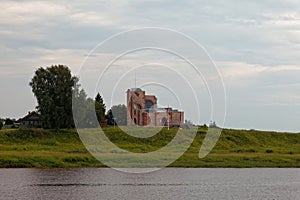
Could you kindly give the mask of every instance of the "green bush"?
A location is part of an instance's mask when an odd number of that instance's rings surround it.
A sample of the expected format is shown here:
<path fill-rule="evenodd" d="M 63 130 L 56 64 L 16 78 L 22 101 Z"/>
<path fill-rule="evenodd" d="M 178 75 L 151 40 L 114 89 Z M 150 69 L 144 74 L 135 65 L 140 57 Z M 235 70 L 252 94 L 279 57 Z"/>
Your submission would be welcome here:
<path fill-rule="evenodd" d="M 266 153 L 273 153 L 274 151 L 270 149 L 268 149 L 267 148 Z"/>

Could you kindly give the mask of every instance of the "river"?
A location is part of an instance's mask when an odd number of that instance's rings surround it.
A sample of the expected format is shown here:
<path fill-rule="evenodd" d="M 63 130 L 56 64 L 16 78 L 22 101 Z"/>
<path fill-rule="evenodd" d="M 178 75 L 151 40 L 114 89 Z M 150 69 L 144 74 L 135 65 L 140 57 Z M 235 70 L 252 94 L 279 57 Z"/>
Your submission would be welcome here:
<path fill-rule="evenodd" d="M 278 199 L 290 200 L 300 199 L 300 169 L 258 168 L 243 169 L 223 168 L 167 168 L 154 172 L 142 174 L 132 174 L 121 172 L 107 168 L 79 168 L 74 169 L 0 169 L 0 200 L 21 199 L 23 200 L 44 199 L 73 199 L 77 200 L 88 199 L 130 199 L 163 200 L 170 199 L 174 200 L 213 199 Z"/>

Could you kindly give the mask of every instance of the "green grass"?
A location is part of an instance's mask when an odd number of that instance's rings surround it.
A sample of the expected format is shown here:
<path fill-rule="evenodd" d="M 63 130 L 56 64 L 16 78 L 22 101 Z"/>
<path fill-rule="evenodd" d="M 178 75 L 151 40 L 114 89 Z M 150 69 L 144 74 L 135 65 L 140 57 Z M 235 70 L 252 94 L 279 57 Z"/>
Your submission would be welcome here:
<path fill-rule="evenodd" d="M 198 158 L 200 147 L 206 134 L 206 129 L 199 129 L 196 135 L 189 132 L 181 137 L 195 136 L 192 144 L 182 156 L 170 165 L 170 167 L 300 167 L 300 134 L 259 131 L 235 130 L 231 130 L 227 129 L 223 130 L 219 139 L 213 150 L 203 159 Z M 32 129 L 15 129 L 13 130 L 0 130 L 0 167 L 5 168 L 35 167 L 42 168 L 65 167 L 104 167 L 104 165 L 95 159 L 86 149 L 79 138 L 76 130 L 54 130 Z M 163 147 L 171 141 L 175 136 L 178 129 L 174 128 L 168 130 L 165 128 L 155 135 L 150 137 L 144 138 L 132 137 L 122 132 L 119 128 L 105 127 L 103 129 L 107 137 L 118 147 L 132 152 L 139 153 L 153 152 Z M 143 135 L 147 129 L 144 127 L 131 127 L 131 131 L 136 135 Z M 126 160 L 126 162 L 131 162 L 131 160 Z M 105 152 L 107 156 L 111 155 Z"/>

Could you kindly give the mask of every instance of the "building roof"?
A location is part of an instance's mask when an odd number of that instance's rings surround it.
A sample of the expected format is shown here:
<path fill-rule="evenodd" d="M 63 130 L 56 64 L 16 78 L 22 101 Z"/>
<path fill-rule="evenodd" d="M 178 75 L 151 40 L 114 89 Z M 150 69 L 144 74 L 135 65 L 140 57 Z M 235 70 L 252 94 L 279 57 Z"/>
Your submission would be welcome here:
<path fill-rule="evenodd" d="M 140 88 L 131 88 L 130 91 L 138 92 L 142 92 L 144 91 Z"/>
<path fill-rule="evenodd" d="M 34 112 L 28 112 L 28 114 L 22 118 L 21 118 L 16 122 L 19 122 L 27 120 L 39 120 L 39 114 L 37 112 L 33 111 Z"/>

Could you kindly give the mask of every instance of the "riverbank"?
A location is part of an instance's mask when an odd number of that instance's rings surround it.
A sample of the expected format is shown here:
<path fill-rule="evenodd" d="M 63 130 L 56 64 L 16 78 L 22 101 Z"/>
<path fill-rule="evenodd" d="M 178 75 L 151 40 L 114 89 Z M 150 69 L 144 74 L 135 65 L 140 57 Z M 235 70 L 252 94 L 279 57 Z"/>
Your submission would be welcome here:
<path fill-rule="evenodd" d="M 177 160 L 170 165 L 170 167 L 275 167 L 300 167 L 300 134 L 259 131 L 235 130 L 223 130 L 219 140 L 211 153 L 203 159 L 198 159 L 198 153 L 201 145 L 206 133 L 206 129 L 199 129 L 197 134 L 190 148 Z M 0 130 L 0 168 L 28 168 L 32 167 L 43 168 L 70 167 L 106 167 L 89 154 L 80 140 L 76 130 L 62 130 L 24 129 L 15 129 L 10 130 Z M 105 127 L 104 130 L 108 138 L 118 146 L 127 150 L 134 152 L 141 153 L 153 151 L 166 145 L 176 134 L 176 128 L 170 130 L 164 129 L 156 135 L 150 138 L 142 139 L 131 137 L 123 133 L 120 129 L 111 127 Z"/>

